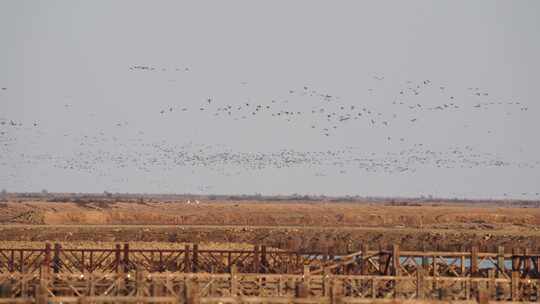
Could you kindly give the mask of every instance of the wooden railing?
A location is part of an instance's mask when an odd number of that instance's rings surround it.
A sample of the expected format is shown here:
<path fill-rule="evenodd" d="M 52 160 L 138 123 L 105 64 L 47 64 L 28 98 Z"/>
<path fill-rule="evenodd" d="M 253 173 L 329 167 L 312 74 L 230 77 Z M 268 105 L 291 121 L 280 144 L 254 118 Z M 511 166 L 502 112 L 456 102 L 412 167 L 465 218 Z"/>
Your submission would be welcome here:
<path fill-rule="evenodd" d="M 478 277 L 489 278 L 493 277 L 510 279 L 513 272 L 518 272 L 522 278 L 540 278 L 540 255 L 531 253 L 529 249 L 521 250 L 515 249 L 511 252 L 506 252 L 502 246 L 495 252 L 479 252 L 478 247 L 472 247 L 469 251 L 457 252 L 411 251 L 401 251 L 399 246 L 395 245 L 389 250 L 371 250 L 366 246 L 361 246 L 361 250 L 339 257 L 327 252 L 298 252 L 270 250 L 263 246 L 255 246 L 253 250 L 201 250 L 197 244 L 187 245 L 182 249 L 135 249 L 126 244 L 118 244 L 113 248 L 94 248 L 74 249 L 64 248 L 59 244 L 46 244 L 43 249 L 8 248 L 0 250 L 0 273 L 37 273 L 43 265 L 50 268 L 52 273 L 127 273 L 140 269 L 148 272 L 215 273 L 228 273 L 234 265 L 240 273 L 301 274 L 307 266 L 312 274 L 326 274 L 414 276 L 420 270 L 432 277 Z"/>
<path fill-rule="evenodd" d="M 237 303 L 239 298 L 249 298 L 257 302 L 299 302 L 299 299 L 319 299 L 319 302 L 342 303 L 353 303 L 360 299 L 428 299 L 465 301 L 477 299 L 487 301 L 540 301 L 540 280 L 520 278 L 519 272 L 513 272 L 510 278 L 446 277 L 434 277 L 420 271 L 414 276 L 404 276 L 312 274 L 307 266 L 303 274 L 277 274 L 239 273 L 233 265 L 230 273 L 150 273 L 140 269 L 129 273 L 51 273 L 50 268 L 44 267 L 36 274 L 14 272 L 0 274 L 0 298 L 17 299 L 31 299 L 36 303 L 46 303 L 69 302 L 76 297 L 81 303 L 99 302 L 107 298 L 109 302 L 119 302 L 123 298 L 126 302 L 209 303 Z"/>

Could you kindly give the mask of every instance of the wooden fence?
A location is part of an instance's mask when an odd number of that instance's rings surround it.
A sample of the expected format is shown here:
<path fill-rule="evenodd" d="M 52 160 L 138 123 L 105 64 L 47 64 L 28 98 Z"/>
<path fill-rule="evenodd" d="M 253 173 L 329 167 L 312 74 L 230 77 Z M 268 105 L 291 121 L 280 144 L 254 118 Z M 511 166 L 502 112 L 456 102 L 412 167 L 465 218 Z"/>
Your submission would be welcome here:
<path fill-rule="evenodd" d="M 74 249 L 64 248 L 59 244 L 45 244 L 45 248 L 37 249 L 11 248 L 0 250 L 0 273 L 38 273 L 44 264 L 54 273 L 127 273 L 140 269 L 148 272 L 217 273 L 228 273 L 234 265 L 240 273 L 301 274 L 307 265 L 312 274 L 326 273 L 352 275 L 374 275 L 415 276 L 419 270 L 433 277 L 474 277 L 510 279 L 513 272 L 518 272 L 522 278 L 540 278 L 540 254 L 533 254 L 527 249 L 522 250 L 514 249 L 509 253 L 501 246 L 497 252 L 479 252 L 478 247 L 473 247 L 467 252 L 401 251 L 399 245 L 394 245 L 390 250 L 371 250 L 364 244 L 359 251 L 343 256 L 334 256 L 330 251 L 322 252 L 295 252 L 275 250 L 269 250 L 264 246 L 257 246 L 252 250 L 201 250 L 197 244 L 176 250 L 154 249 L 133 249 L 127 244 L 118 244 L 113 248 L 89 249 Z"/>
<path fill-rule="evenodd" d="M 418 271 L 415 276 L 371 275 L 360 275 L 312 274 L 307 266 L 302 274 L 277 274 L 239 273 L 234 265 L 229 273 L 150 273 L 140 269 L 134 272 L 104 273 L 53 273 L 45 266 L 37 273 L 0 273 L 0 298 L 16 301 L 30 300 L 36 303 L 60 302 L 64 303 L 76 298 L 82 303 L 107 302 L 117 302 L 121 301 L 147 303 L 199 303 L 221 302 L 235 303 L 238 297 L 257 299 L 263 302 L 281 301 L 296 302 L 290 299 L 318 299 L 335 303 L 355 302 L 355 299 L 430 299 L 466 301 L 476 299 L 487 301 L 540 301 L 540 279 L 520 278 L 520 272 L 514 271 L 510 278 L 452 277 L 434 277 L 422 271 Z"/>

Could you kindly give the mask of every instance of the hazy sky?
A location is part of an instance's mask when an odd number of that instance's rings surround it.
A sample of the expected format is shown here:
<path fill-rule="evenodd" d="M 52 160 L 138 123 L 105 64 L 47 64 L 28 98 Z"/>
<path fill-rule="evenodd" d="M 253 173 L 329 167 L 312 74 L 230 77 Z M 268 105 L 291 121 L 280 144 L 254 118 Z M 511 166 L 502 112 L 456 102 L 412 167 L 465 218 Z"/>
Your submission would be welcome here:
<path fill-rule="evenodd" d="M 2 1 L 0 8 L 0 187 L 12 191 L 121 192 L 311 194 L 344 195 L 478 197 L 540 199 L 540 1 L 123 1 Z"/>

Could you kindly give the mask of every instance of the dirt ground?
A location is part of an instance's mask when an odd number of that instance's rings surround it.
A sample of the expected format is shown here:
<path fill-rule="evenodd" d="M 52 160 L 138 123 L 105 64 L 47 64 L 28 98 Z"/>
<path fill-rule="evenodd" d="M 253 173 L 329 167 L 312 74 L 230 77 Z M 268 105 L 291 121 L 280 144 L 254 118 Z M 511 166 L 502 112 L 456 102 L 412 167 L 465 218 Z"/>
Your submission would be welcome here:
<path fill-rule="evenodd" d="M 150 246 L 162 246 L 186 242 L 215 243 L 259 244 L 286 249 L 299 250 L 324 250 L 329 247 L 337 253 L 353 251 L 366 242 L 372 247 L 387 247 L 396 242 L 405 249 L 460 250 L 475 244 L 486 250 L 496 250 L 496 246 L 503 245 L 507 247 L 528 247 L 535 251 L 540 248 L 540 208 L 490 202 L 455 203 L 451 202 L 384 202 L 289 201 L 285 202 L 218 200 L 200 200 L 198 204 L 193 200 L 162 201 L 148 200 L 127 201 L 108 199 L 65 201 L 16 199 L 0 203 L 0 241 L 43 241 L 76 242 L 81 241 L 104 242 L 162 242 Z"/>
<path fill-rule="evenodd" d="M 454 205 L 447 203 L 430 204 L 394 205 L 379 203 L 300 202 L 296 201 L 281 203 L 250 201 L 237 202 L 233 201 L 216 201 L 187 204 L 183 201 L 175 202 L 146 202 L 140 203 L 117 201 L 108 202 L 100 201 L 85 203 L 65 202 L 24 201 L 8 202 L 0 204 L 0 224 L 85 225 L 231 225 L 254 226 L 308 226 L 331 227 L 369 227 L 462 229 L 502 229 L 527 228 L 534 229 L 540 226 L 540 208 L 530 208 L 480 205 Z"/>

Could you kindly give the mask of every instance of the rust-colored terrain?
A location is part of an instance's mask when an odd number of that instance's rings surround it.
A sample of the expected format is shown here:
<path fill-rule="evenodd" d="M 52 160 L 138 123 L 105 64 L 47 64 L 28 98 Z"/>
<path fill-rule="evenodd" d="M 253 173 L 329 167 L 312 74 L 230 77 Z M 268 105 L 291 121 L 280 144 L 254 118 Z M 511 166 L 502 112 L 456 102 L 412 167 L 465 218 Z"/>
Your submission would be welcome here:
<path fill-rule="evenodd" d="M 361 242 L 366 242 L 373 247 L 399 243 L 404 248 L 450 250 L 469 247 L 472 243 L 491 251 L 497 246 L 540 248 L 540 210 L 535 202 L 475 202 L 368 200 L 284 200 L 278 201 L 246 199 L 186 198 L 136 198 L 95 196 L 82 198 L 70 196 L 40 198 L 18 196 L 5 199 L 0 204 L 0 240 L 5 241 L 46 241 L 75 242 L 80 241 L 125 242 L 129 241 L 170 243 L 197 242 L 264 244 L 285 249 L 321 250 L 329 246 L 340 252 L 356 250 Z"/>

